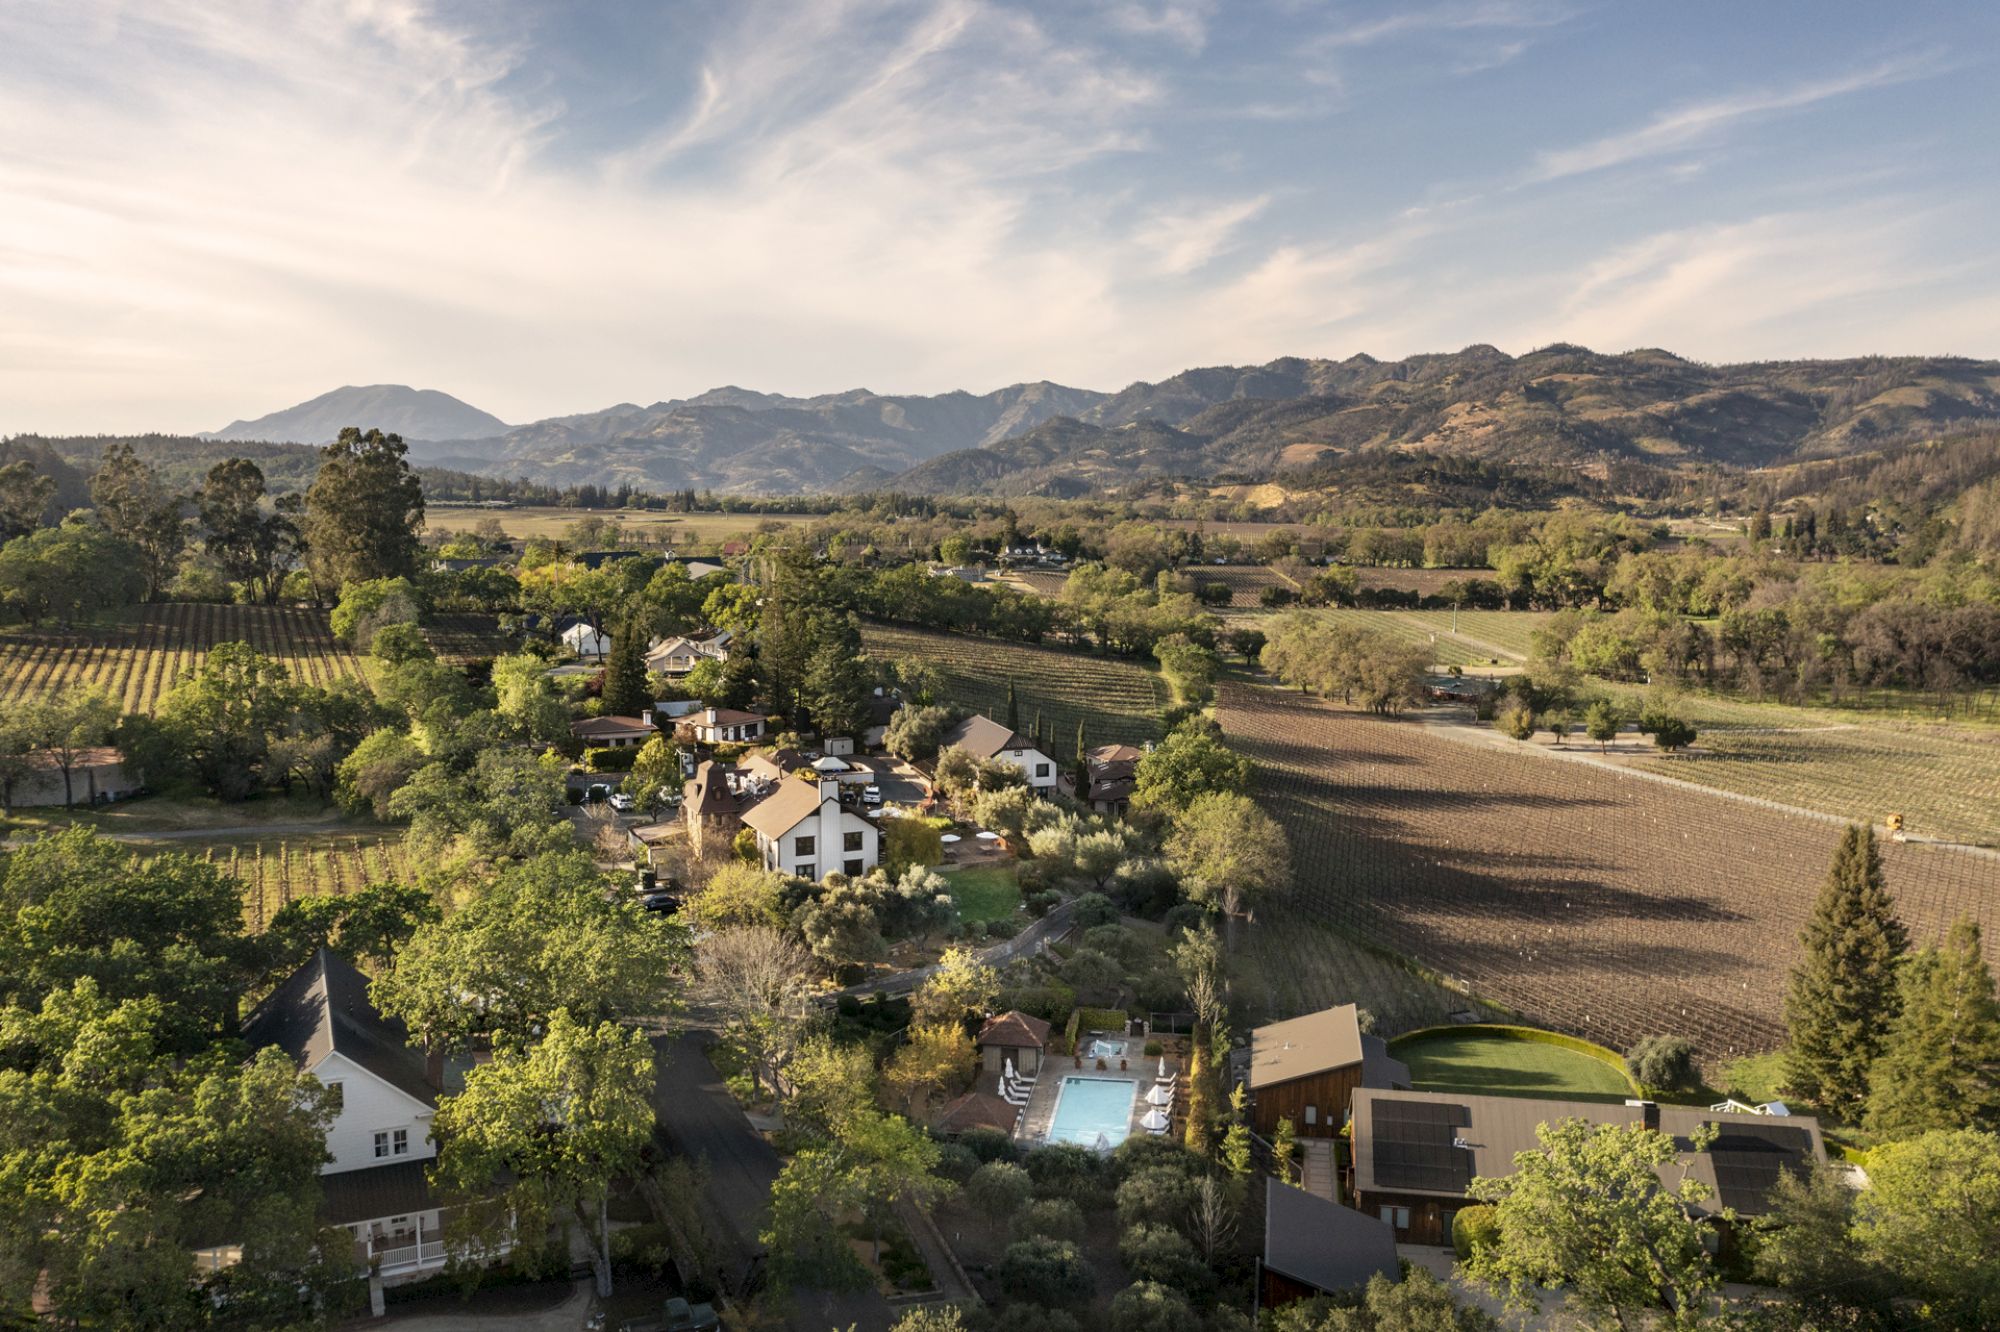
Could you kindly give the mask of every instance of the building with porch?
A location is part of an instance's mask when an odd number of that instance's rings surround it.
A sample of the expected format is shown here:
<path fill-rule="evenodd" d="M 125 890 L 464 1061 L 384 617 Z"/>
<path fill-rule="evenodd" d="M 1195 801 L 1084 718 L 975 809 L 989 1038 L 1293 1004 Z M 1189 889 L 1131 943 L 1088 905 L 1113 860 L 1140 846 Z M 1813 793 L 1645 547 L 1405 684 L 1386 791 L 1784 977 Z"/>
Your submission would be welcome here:
<path fill-rule="evenodd" d="M 987 1019 L 976 1038 L 982 1069 L 992 1073 L 1002 1072 L 1006 1061 L 1011 1059 L 1016 1072 L 1024 1078 L 1032 1078 L 1038 1073 L 1051 1033 L 1051 1023 L 1014 1010 Z"/>

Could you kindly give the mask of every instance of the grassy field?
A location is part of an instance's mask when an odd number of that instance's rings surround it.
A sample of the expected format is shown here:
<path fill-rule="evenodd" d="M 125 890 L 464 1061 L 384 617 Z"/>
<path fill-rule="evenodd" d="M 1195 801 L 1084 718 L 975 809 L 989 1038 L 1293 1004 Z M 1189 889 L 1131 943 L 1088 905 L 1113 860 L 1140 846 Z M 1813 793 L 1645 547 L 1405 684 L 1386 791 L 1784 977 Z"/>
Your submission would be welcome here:
<path fill-rule="evenodd" d="M 889 660 L 911 657 L 934 664 L 944 675 L 947 700 L 1004 722 L 1007 687 L 1015 686 L 1021 730 L 1031 730 L 1039 713 L 1057 759 L 1069 759 L 1078 721 L 1085 721 L 1089 745 L 1157 739 L 1160 734 L 1158 713 L 1165 701 L 1165 685 L 1156 674 L 1131 661 L 993 640 L 870 624 L 863 628 L 863 649 L 872 657 Z"/>
<path fill-rule="evenodd" d="M 1454 613 L 1449 610 L 1379 612 L 1419 626 L 1439 636 L 1440 641 L 1460 642 L 1478 652 L 1489 645 L 1504 656 L 1525 662 L 1532 652 L 1532 634 L 1553 618 L 1550 612 L 1518 611 L 1464 610 L 1456 613 L 1456 634 L 1454 638 Z"/>
<path fill-rule="evenodd" d="M 284 664 L 294 680 L 323 687 L 344 678 L 366 679 L 372 662 L 332 638 L 325 609 L 189 603 L 163 603 L 132 607 L 93 625 L 15 629 L 0 633 L 0 706 L 78 684 L 99 686 L 127 711 L 152 712 L 180 676 L 195 669 L 210 649 L 222 642 L 241 641 Z M 426 631 L 441 659 L 459 664 L 514 649 L 515 641 L 500 633 L 493 616 L 442 615 Z"/>
<path fill-rule="evenodd" d="M 1620 1070 L 1584 1052 L 1540 1041 L 1507 1039 L 1483 1034 L 1446 1032 L 1418 1037 L 1392 1046 L 1391 1055 L 1409 1065 L 1416 1090 L 1621 1102 L 1633 1094 Z"/>
<path fill-rule="evenodd" d="M 585 518 L 600 518 L 619 527 L 637 541 L 652 544 L 712 546 L 734 538 L 746 537 L 766 529 L 766 523 L 781 526 L 814 521 L 822 515 L 786 514 L 672 513 L 655 510 L 585 510 L 556 507 L 525 507 L 502 509 L 442 507 L 434 504 L 426 509 L 426 527 L 433 532 L 468 532 L 486 518 L 497 518 L 503 531 L 513 539 L 562 539 L 574 524 Z"/>
<path fill-rule="evenodd" d="M 1011 917 L 1020 909 L 1022 896 L 1015 872 L 1009 867 L 987 866 L 953 870 L 945 873 L 961 921 L 987 921 Z"/>
<path fill-rule="evenodd" d="M 1392 635 L 1427 649 L 1434 665 L 1443 668 L 1455 665 L 1468 668 L 1519 664 L 1515 660 L 1486 648 L 1474 646 L 1405 616 L 1403 612 L 1350 608 L 1318 608 L 1301 612 L 1332 622 L 1356 625 Z M 1268 632 L 1281 616 L 1296 612 L 1259 610 L 1255 612 L 1231 614 L 1231 623 L 1251 623 Z"/>

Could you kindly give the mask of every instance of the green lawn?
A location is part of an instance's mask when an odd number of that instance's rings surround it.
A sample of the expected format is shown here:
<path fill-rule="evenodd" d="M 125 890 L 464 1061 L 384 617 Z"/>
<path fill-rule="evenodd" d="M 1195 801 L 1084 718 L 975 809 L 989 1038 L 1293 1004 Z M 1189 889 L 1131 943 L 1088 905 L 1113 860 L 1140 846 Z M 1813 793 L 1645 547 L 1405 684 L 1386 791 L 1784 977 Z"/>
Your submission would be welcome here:
<path fill-rule="evenodd" d="M 1392 1045 L 1391 1055 L 1409 1065 L 1416 1090 L 1614 1101 L 1622 1101 L 1633 1094 L 1619 1069 L 1585 1053 L 1546 1043 L 1474 1034 L 1442 1033 Z"/>
<path fill-rule="evenodd" d="M 961 920 L 982 922 L 1011 917 L 1021 906 L 1022 896 L 1015 872 L 1010 868 L 988 866 L 951 871 L 946 874 Z"/>

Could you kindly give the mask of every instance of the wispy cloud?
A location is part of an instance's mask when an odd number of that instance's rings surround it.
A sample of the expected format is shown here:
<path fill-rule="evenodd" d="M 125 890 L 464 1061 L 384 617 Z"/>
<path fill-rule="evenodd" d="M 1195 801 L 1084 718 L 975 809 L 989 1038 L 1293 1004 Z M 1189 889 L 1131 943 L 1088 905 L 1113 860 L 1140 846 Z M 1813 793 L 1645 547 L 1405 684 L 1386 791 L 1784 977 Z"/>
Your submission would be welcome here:
<path fill-rule="evenodd" d="M 1116 30 L 1137 36 L 1162 38 L 1172 42 L 1189 52 L 1200 52 L 1207 42 L 1209 22 L 1216 9 L 1216 0 L 1122 0 L 1111 5 L 1106 14 L 1106 21 Z"/>
<path fill-rule="evenodd" d="M 1320 35 L 1312 45 L 1321 49 L 1363 47 L 1418 34 L 1491 29 L 1529 29 L 1553 26 L 1576 14 L 1575 5 L 1521 0 L 1475 0 L 1471 3 L 1451 3 L 1426 7 L 1397 7 L 1397 11 L 1380 17 L 1358 20 L 1331 28 Z"/>
<path fill-rule="evenodd" d="M 1133 240 L 1141 247 L 1157 256 L 1158 271 L 1171 275 L 1184 275 L 1203 267 L 1231 247 L 1241 228 L 1267 208 L 1273 196 L 1267 194 L 1156 216 L 1137 229 Z"/>
<path fill-rule="evenodd" d="M 1796 110 L 1863 91 L 1887 86 L 1939 72 L 1940 62 L 1934 57 L 1904 57 L 1885 61 L 1841 75 L 1688 103 L 1661 113 L 1643 126 L 1568 148 L 1545 152 L 1537 160 L 1531 179 L 1545 181 L 1583 174 L 1690 148 L 1709 141 L 1737 123 L 1785 111 Z"/>

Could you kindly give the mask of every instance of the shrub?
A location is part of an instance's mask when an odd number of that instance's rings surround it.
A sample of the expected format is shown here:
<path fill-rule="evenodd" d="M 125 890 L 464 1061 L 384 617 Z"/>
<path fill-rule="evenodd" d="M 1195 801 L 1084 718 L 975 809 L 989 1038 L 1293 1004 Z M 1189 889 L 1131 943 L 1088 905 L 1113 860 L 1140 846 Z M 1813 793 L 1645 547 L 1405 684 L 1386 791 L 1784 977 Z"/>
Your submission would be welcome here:
<path fill-rule="evenodd" d="M 1692 1041 L 1682 1036 L 1656 1035 L 1642 1040 L 1628 1051 L 1626 1058 L 1628 1070 L 1643 1087 L 1669 1092 L 1688 1092 L 1699 1088 L 1701 1081 L 1695 1062 L 1696 1048 Z"/>
<path fill-rule="evenodd" d="M 940 1147 L 936 1173 L 961 1185 L 965 1184 L 981 1164 L 981 1158 L 961 1142 L 945 1143 Z"/>
<path fill-rule="evenodd" d="M 1214 1278 L 1197 1256 L 1190 1240 L 1171 1227 L 1163 1224 L 1145 1223 L 1129 1228 L 1119 1241 L 1119 1253 L 1122 1264 L 1136 1279 L 1155 1282 L 1197 1295 L 1213 1290 Z"/>
<path fill-rule="evenodd" d="M 998 1268 L 997 1276 L 1001 1288 L 1010 1298 L 1057 1306 L 1082 1305 L 1090 1299 L 1094 1291 L 1094 1275 L 1075 1244 L 1064 1241 L 1036 1238 L 1016 1242 L 1009 1245 Z"/>
<path fill-rule="evenodd" d="M 1028 1303 L 1011 1303 L 990 1312 L 982 1325 L 986 1332 L 1081 1332 L 1081 1328 L 1075 1316 L 1066 1311 Z"/>
<path fill-rule="evenodd" d="M 994 1220 L 1005 1220 L 1020 1210 L 1029 1200 L 1034 1185 L 1028 1173 L 1019 1166 L 1005 1161 L 992 1161 L 977 1168 L 970 1177 L 966 1189 L 968 1201 L 982 1213 Z"/>
<path fill-rule="evenodd" d="M 1210 914 L 1204 906 L 1191 902 L 1184 902 L 1169 909 L 1161 919 L 1170 938 L 1180 932 L 1196 930 L 1210 919 Z"/>
<path fill-rule="evenodd" d="M 1164 1048 L 1161 1042 L 1157 1040 L 1148 1040 L 1143 1049 L 1144 1054 L 1149 1058 L 1157 1058 L 1164 1054 Z"/>
<path fill-rule="evenodd" d="M 639 752 L 636 747 L 602 747 L 587 749 L 584 756 L 587 766 L 594 772 L 630 772 Z"/>
<path fill-rule="evenodd" d="M 1481 1204 L 1462 1209 L 1455 1214 L 1452 1229 L 1452 1243 L 1456 1254 L 1461 1261 L 1470 1259 L 1475 1250 L 1483 1248 L 1499 1241 L 1499 1228 L 1496 1210 L 1491 1206 Z"/>
<path fill-rule="evenodd" d="M 1129 931 L 1120 924 L 1113 923 L 1091 927 L 1084 932 L 1081 941 L 1082 947 L 1100 952 L 1129 963 L 1134 941 Z"/>
<path fill-rule="evenodd" d="M 997 918 L 985 922 L 985 935 L 993 939 L 1009 939 L 1019 932 L 1020 926 L 1011 919 Z"/>
<path fill-rule="evenodd" d="M 969 1131 L 960 1137 L 958 1145 L 968 1150 L 981 1162 L 1012 1162 L 1016 1154 L 1013 1140 L 1007 1135 L 991 1128 L 981 1128 Z"/>
<path fill-rule="evenodd" d="M 1135 1171 L 1118 1187 L 1116 1195 L 1118 1219 L 1121 1227 L 1130 1228 L 1143 1222 L 1160 1223 L 1180 1227 L 1191 1212 L 1196 1194 L 1194 1182 L 1179 1165 L 1150 1165 Z"/>
<path fill-rule="evenodd" d="M 1039 1197 L 1067 1198 L 1087 1207 L 1101 1196 L 1105 1181 L 1106 1161 L 1095 1153 L 1075 1144 L 1059 1143 L 1036 1148 L 1026 1155 L 1024 1164 Z"/>
<path fill-rule="evenodd" d="M 1172 1137 L 1147 1135 L 1129 1137 L 1112 1153 L 1112 1164 L 1121 1180 L 1147 1168 L 1168 1167 L 1190 1174 L 1200 1166 L 1200 1160 L 1183 1145 Z"/>
<path fill-rule="evenodd" d="M 1079 928 L 1116 923 L 1120 916 L 1116 907 L 1106 895 L 1096 892 L 1088 892 L 1078 897 L 1075 904 L 1074 921 Z"/>
<path fill-rule="evenodd" d="M 1013 1216 L 1012 1233 L 1015 1240 L 1037 1237 L 1081 1243 L 1085 1237 L 1086 1223 L 1082 1211 L 1074 1201 L 1066 1198 L 1053 1198 L 1033 1201 Z"/>
<path fill-rule="evenodd" d="M 1112 1301 L 1110 1315 L 1112 1332 L 1200 1332 L 1203 1322 L 1180 1292 L 1158 1282 L 1140 1281 L 1120 1292 Z"/>
<path fill-rule="evenodd" d="M 1032 915 L 1037 918 L 1045 917 L 1063 898 L 1059 890 L 1046 889 L 1031 894 L 1024 898 L 1024 907 Z"/>
<path fill-rule="evenodd" d="M 1051 984 L 1008 988 L 1001 990 L 997 1004 L 1001 1011 L 1014 1009 L 1053 1023 L 1064 1022 L 1075 1007 L 1075 991 L 1066 985 Z"/>

